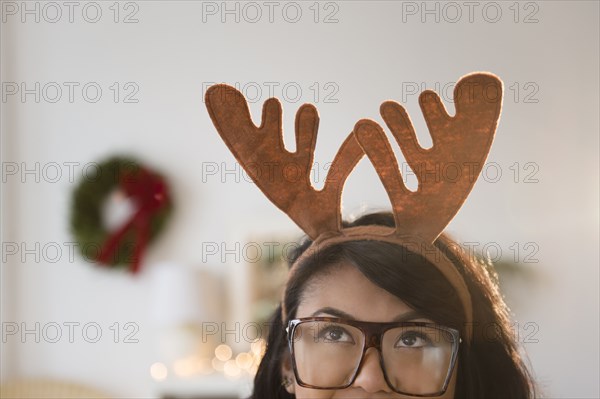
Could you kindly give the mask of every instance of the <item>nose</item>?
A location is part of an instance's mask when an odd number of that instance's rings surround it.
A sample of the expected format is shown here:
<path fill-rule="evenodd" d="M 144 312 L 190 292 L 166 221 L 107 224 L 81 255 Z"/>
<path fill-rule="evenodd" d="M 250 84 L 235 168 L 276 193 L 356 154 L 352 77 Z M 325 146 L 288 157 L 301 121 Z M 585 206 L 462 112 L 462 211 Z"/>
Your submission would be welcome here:
<path fill-rule="evenodd" d="M 361 388 L 367 392 L 371 393 L 382 392 L 392 392 L 385 380 L 382 368 L 380 362 L 380 354 L 376 348 L 371 347 L 366 351 L 365 356 L 361 365 L 357 376 L 352 387 L 357 388 Z"/>

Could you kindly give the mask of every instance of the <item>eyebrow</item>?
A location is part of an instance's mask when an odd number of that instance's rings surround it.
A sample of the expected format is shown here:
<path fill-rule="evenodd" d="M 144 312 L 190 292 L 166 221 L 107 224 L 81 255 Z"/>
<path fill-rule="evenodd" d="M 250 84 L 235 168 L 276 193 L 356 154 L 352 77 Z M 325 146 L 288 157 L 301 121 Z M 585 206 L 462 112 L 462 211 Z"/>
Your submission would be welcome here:
<path fill-rule="evenodd" d="M 327 314 L 344 319 L 352 320 L 356 320 L 355 317 L 341 310 L 331 307 L 323 307 L 312 313 L 312 318 L 320 314 Z M 412 310 L 402 314 L 393 319 L 392 322 L 400 322 L 418 319 L 427 319 L 422 314 L 416 311 Z"/>

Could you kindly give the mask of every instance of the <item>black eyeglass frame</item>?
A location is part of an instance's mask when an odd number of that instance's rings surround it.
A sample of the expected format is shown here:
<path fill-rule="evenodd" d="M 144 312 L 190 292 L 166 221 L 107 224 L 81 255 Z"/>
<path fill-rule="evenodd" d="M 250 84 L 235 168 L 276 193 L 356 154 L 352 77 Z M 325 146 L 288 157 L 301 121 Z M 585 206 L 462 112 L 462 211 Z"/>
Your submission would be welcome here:
<path fill-rule="evenodd" d="M 397 393 L 409 396 L 418 397 L 435 397 L 443 395 L 447 390 L 458 356 L 459 346 L 462 341 L 458 330 L 438 324 L 425 322 L 387 322 L 383 323 L 352 320 L 333 317 L 306 317 L 304 318 L 290 319 L 285 330 L 287 334 L 288 344 L 291 356 L 293 369 L 296 380 L 299 385 L 306 388 L 327 390 L 336 389 L 344 389 L 350 387 L 355 381 L 363 365 L 363 361 L 367 350 L 372 347 L 376 348 L 379 353 L 380 365 L 386 382 L 390 389 Z M 434 328 L 449 333 L 453 337 L 451 358 L 447 374 L 441 390 L 437 392 L 429 394 L 416 394 L 402 391 L 395 389 L 389 380 L 384 363 L 381 345 L 385 332 L 396 327 L 427 327 Z M 364 334 L 363 350 L 355 372 L 348 384 L 334 387 L 321 387 L 308 384 L 303 382 L 299 375 L 295 358 L 293 340 L 295 330 L 301 323 L 320 321 L 344 324 L 358 328 Z"/>

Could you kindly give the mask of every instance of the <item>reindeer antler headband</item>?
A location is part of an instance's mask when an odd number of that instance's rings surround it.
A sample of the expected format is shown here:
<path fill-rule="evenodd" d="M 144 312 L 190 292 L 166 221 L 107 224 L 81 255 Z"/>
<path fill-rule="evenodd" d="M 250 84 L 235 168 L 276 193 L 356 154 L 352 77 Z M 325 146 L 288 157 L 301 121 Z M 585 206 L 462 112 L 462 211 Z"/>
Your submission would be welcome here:
<path fill-rule="evenodd" d="M 462 303 L 467 323 L 467 342 L 472 338 L 472 305 L 469 291 L 461 275 L 450 261 L 433 243 L 458 211 L 470 192 L 483 166 L 492 143 L 501 111 L 502 83 L 496 76 L 486 73 L 474 73 L 461 78 L 454 88 L 455 114 L 452 118 L 448 115 L 438 95 L 431 90 L 420 94 L 419 101 L 432 138 L 433 146 L 425 150 L 419 145 L 410 118 L 402 106 L 392 101 L 384 102 L 380 108 L 381 115 L 398 143 L 409 165 L 417 177 L 419 183 L 417 191 L 408 190 L 402 179 L 397 162 L 383 129 L 374 121 L 366 119 L 359 120 L 340 148 L 334 159 L 322 190 L 314 190 L 310 180 L 319 119 L 316 108 L 309 104 L 302 104 L 295 117 L 296 152 L 289 152 L 284 148 L 281 103 L 273 97 L 263 104 L 262 123 L 258 128 L 252 121 L 246 100 L 242 94 L 231 86 L 223 85 L 211 86 L 206 93 L 206 104 L 213 123 L 230 150 L 265 195 L 294 221 L 314 242 L 292 266 L 290 273 L 294 272 L 296 266 L 318 249 L 344 241 L 375 240 L 399 244 L 406 247 L 417 245 L 417 252 L 437 267 L 454 287 Z M 376 170 L 389 196 L 395 220 L 395 228 L 380 226 L 366 226 L 342 228 L 341 209 L 341 195 L 346 178 L 365 153 Z M 267 164 L 271 172 L 266 176 L 262 172 Z M 294 173 L 293 179 L 287 175 L 291 165 Z"/>

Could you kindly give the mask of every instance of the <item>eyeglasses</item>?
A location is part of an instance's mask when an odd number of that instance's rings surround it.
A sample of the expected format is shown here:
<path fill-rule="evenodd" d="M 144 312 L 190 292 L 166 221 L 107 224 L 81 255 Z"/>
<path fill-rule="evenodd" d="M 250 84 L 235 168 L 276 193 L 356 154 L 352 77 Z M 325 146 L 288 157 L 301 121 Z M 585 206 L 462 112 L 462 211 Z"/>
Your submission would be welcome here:
<path fill-rule="evenodd" d="M 309 317 L 290 320 L 286 329 L 296 382 L 303 387 L 317 389 L 342 389 L 352 386 L 359 372 L 367 349 L 373 347 L 379 350 L 381 367 L 387 384 L 394 392 L 406 395 L 425 397 L 442 395 L 446 391 L 457 358 L 460 341 L 459 331 L 451 328 L 424 322 L 397 322 L 385 323 L 367 322 L 328 317 Z"/>

